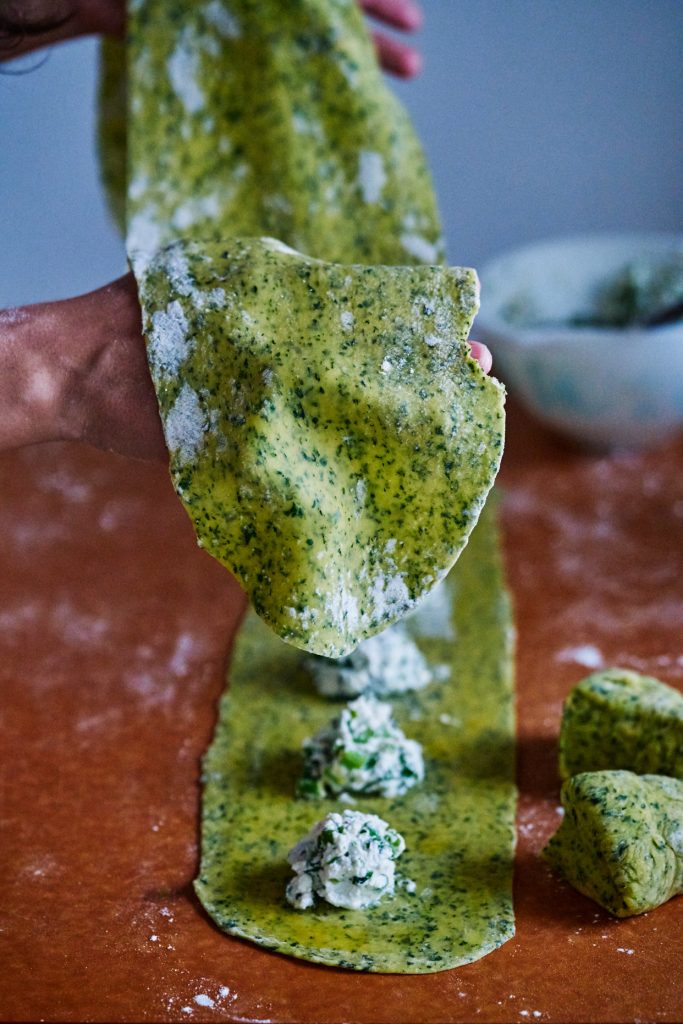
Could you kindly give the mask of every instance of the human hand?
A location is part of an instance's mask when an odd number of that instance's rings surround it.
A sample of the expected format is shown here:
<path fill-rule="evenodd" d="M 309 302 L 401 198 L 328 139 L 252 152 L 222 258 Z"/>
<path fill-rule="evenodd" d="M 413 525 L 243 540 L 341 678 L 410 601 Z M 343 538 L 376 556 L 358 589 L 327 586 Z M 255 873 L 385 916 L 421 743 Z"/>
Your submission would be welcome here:
<path fill-rule="evenodd" d="M 58 42 L 86 35 L 103 35 L 123 39 L 125 34 L 125 0 L 31 0 L 30 4 L 22 0 L 0 0 L 0 60 L 9 60 L 21 55 Z M 372 32 L 373 38 L 381 66 L 388 72 L 408 79 L 419 73 L 422 63 L 419 51 L 380 32 Z M 420 26 L 422 19 L 420 7 L 414 0 L 359 0 L 359 4 L 366 14 L 394 28 L 411 32 Z"/>
<path fill-rule="evenodd" d="M 136 283 L 131 273 L 107 286 L 75 299 L 0 311 L 0 450 L 46 441 L 75 440 L 137 458 L 166 460 L 167 456 L 154 390 L 146 360 Z"/>
<path fill-rule="evenodd" d="M 74 299 L 0 312 L 0 451 L 43 441 L 72 440 L 140 459 L 167 461 L 168 457 L 153 385 L 147 365 L 136 283 L 131 273 L 107 286 Z M 492 358 L 486 346 L 471 342 L 472 355 L 488 373 Z"/>
<path fill-rule="evenodd" d="M 371 32 L 380 63 L 384 70 L 399 77 L 410 78 L 418 74 L 422 67 L 422 58 L 420 52 L 412 47 L 393 39 L 382 32 Z M 359 0 L 360 5 L 366 14 L 392 27 L 405 31 L 414 31 L 422 25 L 422 12 L 419 4 L 411 0 Z"/>

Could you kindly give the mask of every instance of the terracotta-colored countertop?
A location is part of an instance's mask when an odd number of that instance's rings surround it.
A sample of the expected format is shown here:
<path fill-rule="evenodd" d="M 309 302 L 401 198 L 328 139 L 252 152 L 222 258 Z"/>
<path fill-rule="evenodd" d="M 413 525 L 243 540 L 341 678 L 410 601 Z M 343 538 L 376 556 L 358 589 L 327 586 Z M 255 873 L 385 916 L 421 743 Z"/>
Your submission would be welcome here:
<path fill-rule="evenodd" d="M 198 761 L 210 738 L 228 648 L 243 602 L 228 574 L 198 549 L 162 467 L 137 464 L 74 446 L 39 447 L 0 458 L 0 657 L 3 784 L 1 792 L 0 1017 L 4 1020 L 95 1021 L 266 1021 L 311 1024 L 486 1021 L 681 1021 L 683 1017 L 683 898 L 643 917 L 617 922 L 551 875 L 537 854 L 557 822 L 556 738 L 563 695 L 594 663 L 627 665 L 683 687 L 683 443 L 674 443 L 646 456 L 590 457 L 552 440 L 513 409 L 502 481 L 506 554 L 518 625 L 519 765 L 519 840 L 516 877 L 517 937 L 476 964 L 439 975 L 405 977 L 360 975 L 325 969 L 280 957 L 222 935 L 206 917 L 190 889 L 197 863 Z"/>

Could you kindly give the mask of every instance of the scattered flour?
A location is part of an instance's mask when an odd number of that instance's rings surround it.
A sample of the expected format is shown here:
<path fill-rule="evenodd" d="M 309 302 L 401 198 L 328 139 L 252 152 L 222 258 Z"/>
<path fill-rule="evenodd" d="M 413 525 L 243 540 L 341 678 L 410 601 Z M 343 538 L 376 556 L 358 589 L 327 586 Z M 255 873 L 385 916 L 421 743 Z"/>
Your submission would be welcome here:
<path fill-rule="evenodd" d="M 199 993 L 194 996 L 193 999 L 196 1004 L 200 1006 L 213 1008 L 215 1005 L 215 1000 L 208 995 L 204 993 Z"/>
<path fill-rule="evenodd" d="M 187 675 L 189 671 L 191 663 L 191 657 L 195 652 L 195 642 L 192 634 L 185 632 L 181 632 L 177 638 L 174 649 L 168 664 L 168 668 L 172 674 L 182 677 Z"/>
<path fill-rule="evenodd" d="M 77 504 L 86 502 L 92 496 L 92 485 L 71 474 L 67 468 L 61 468 L 43 474 L 39 477 L 37 482 L 40 489 L 47 493 L 58 493 L 67 500 Z"/>
<path fill-rule="evenodd" d="M 67 598 L 55 604 L 51 611 L 50 618 L 50 627 L 67 643 L 80 646 L 98 645 L 110 630 L 110 623 L 107 619 L 85 612 L 79 611 Z"/>
<path fill-rule="evenodd" d="M 589 644 L 572 647 L 567 647 L 558 652 L 555 657 L 558 662 L 573 662 L 581 665 L 587 668 L 596 669 L 603 667 L 604 663 L 604 659 L 602 653 L 596 646 Z"/>

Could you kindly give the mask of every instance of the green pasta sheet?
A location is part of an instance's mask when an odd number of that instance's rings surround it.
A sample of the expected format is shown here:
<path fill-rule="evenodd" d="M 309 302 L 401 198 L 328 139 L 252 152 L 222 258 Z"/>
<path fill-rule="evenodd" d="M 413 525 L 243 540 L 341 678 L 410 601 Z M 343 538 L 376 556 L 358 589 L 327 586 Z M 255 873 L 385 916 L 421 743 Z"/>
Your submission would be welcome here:
<path fill-rule="evenodd" d="M 136 265 L 156 249 L 179 237 L 206 238 L 271 235 L 304 252 L 330 261 L 395 264 L 443 262 L 443 249 L 439 220 L 426 161 L 407 114 L 384 83 L 356 0 L 138 0 L 129 9 L 128 251 Z M 123 72 L 111 47 L 105 54 L 104 99 L 117 96 L 116 78 Z M 107 168 L 121 161 L 105 150 Z"/>
<path fill-rule="evenodd" d="M 149 360 L 171 458 L 172 478 L 203 547 L 236 575 L 264 620 L 286 641 L 322 655 L 341 656 L 412 609 L 449 570 L 466 543 L 498 470 L 503 444 L 503 389 L 470 358 L 466 338 L 479 299 L 475 273 L 462 268 L 344 266 L 307 258 L 273 240 L 231 240 L 223 242 L 176 243 L 160 253 L 139 277 Z"/>
<path fill-rule="evenodd" d="M 426 780 L 401 798 L 360 798 L 353 808 L 378 815 L 405 836 L 407 847 L 397 866 L 400 875 L 416 883 L 413 894 L 399 884 L 396 893 L 368 911 L 344 911 L 320 903 L 311 911 L 295 910 L 285 902 L 284 891 L 291 874 L 285 859 L 288 851 L 323 814 L 349 805 L 331 800 L 307 801 L 293 799 L 302 763 L 301 742 L 329 720 L 333 706 L 315 693 L 297 651 L 278 639 L 250 612 L 236 642 L 215 736 L 205 758 L 201 866 L 195 888 L 206 910 L 223 930 L 278 952 L 332 966 L 384 973 L 431 973 L 475 961 L 513 936 L 512 879 L 515 801 L 514 771 L 513 640 L 509 602 L 504 585 L 494 509 L 488 505 L 461 560 L 425 605 L 404 623 L 438 677 L 425 689 L 393 700 L 395 717 L 406 733 L 424 745 Z"/>

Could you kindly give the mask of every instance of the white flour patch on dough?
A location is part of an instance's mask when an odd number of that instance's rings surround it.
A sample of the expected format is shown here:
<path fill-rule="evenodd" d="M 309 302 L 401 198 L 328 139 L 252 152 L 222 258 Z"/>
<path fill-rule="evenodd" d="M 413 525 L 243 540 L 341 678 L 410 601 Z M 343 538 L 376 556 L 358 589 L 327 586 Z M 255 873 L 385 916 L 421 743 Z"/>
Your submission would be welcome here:
<path fill-rule="evenodd" d="M 164 429 L 168 447 L 172 454 L 181 462 L 189 463 L 195 459 L 203 444 L 207 425 L 197 394 L 188 384 L 184 383 L 173 405 L 165 418 Z"/>
<path fill-rule="evenodd" d="M 405 233 L 400 236 L 400 242 L 406 252 L 415 257 L 422 262 L 433 265 L 439 263 L 439 254 L 437 246 L 420 235 L 409 233 Z"/>
<path fill-rule="evenodd" d="M 204 17 L 207 23 L 218 31 L 223 38 L 228 39 L 238 39 L 241 35 L 241 28 L 235 16 L 227 9 L 226 5 L 219 0 L 211 0 L 204 9 Z"/>
<path fill-rule="evenodd" d="M 359 163 L 358 182 L 363 200 L 366 204 L 373 204 L 379 202 L 387 179 L 382 156 L 378 153 L 364 150 L 359 153 Z"/>
<path fill-rule="evenodd" d="M 397 573 L 392 576 L 381 574 L 375 577 L 368 591 L 368 596 L 373 606 L 373 618 L 377 620 L 398 618 L 413 606 L 414 602 L 411 598 L 407 587 L 401 574 Z"/>
<path fill-rule="evenodd" d="M 224 206 L 219 196 L 215 194 L 210 194 L 202 197 L 190 197 L 175 207 L 171 223 L 178 231 L 185 232 L 203 220 L 215 220 Z"/>
<path fill-rule="evenodd" d="M 181 33 L 176 47 L 168 60 L 168 72 L 171 84 L 176 95 L 183 105 L 187 113 L 191 115 L 199 112 L 205 107 L 205 95 L 199 83 L 200 72 L 197 33 L 187 26 Z"/>
<path fill-rule="evenodd" d="M 354 632 L 357 628 L 360 616 L 357 599 L 346 589 L 344 582 L 340 580 L 336 589 L 329 594 L 325 603 L 325 609 L 340 632 Z"/>
<path fill-rule="evenodd" d="M 179 301 L 175 300 L 168 304 L 165 310 L 157 310 L 152 317 L 152 325 L 148 337 L 148 355 L 155 373 L 177 374 L 181 366 L 190 354 L 191 347 L 188 335 L 189 326 L 183 309 Z"/>
<path fill-rule="evenodd" d="M 131 261 L 136 271 L 144 270 L 155 252 L 160 248 L 164 241 L 163 231 L 155 212 L 148 206 L 137 211 L 129 220 L 127 234 L 127 247 Z"/>

